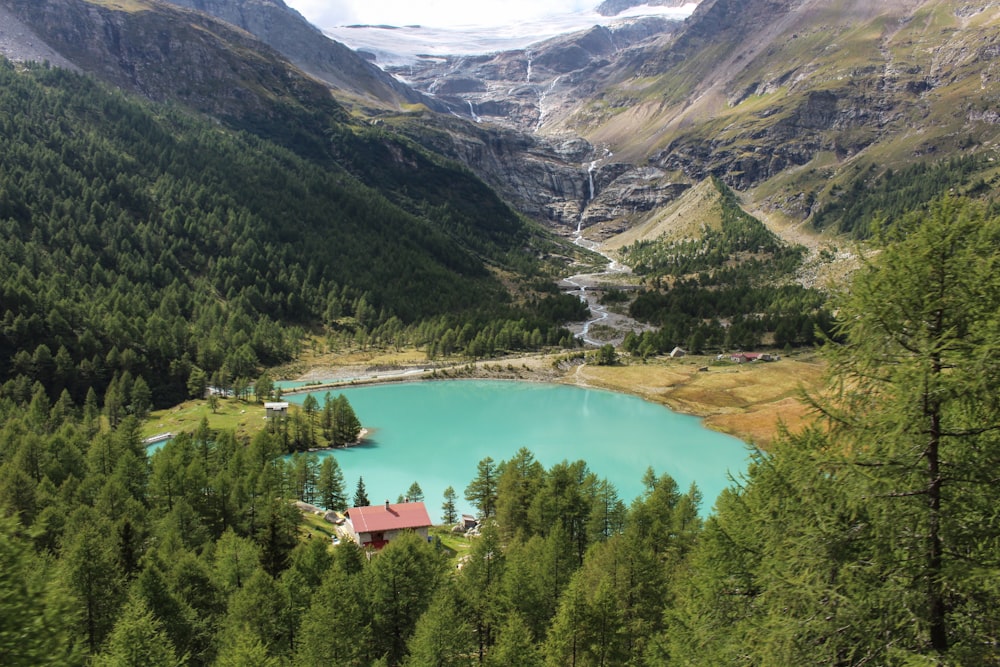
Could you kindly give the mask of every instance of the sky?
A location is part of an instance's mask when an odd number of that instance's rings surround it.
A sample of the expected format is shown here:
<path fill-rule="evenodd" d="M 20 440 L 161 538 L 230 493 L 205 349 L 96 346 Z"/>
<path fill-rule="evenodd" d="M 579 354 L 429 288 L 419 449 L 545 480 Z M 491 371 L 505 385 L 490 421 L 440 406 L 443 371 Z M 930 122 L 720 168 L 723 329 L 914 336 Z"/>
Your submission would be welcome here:
<path fill-rule="evenodd" d="M 508 25 L 522 21 L 530 21 L 554 15 L 561 15 L 593 9 L 601 0 L 285 0 L 287 5 L 297 10 L 312 23 L 322 28 L 356 24 L 420 25 L 434 27 L 442 27 Z"/>

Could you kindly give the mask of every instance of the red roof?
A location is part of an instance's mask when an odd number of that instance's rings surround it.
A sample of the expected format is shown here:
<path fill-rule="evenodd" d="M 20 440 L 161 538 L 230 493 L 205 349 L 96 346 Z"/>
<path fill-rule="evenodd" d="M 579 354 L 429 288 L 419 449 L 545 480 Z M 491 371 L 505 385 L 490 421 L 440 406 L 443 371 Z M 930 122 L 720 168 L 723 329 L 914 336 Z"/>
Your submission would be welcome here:
<path fill-rule="evenodd" d="M 431 526 L 432 524 L 424 504 L 420 502 L 412 502 L 352 508 L 347 513 L 356 533 L 364 533 L 383 532 L 395 530 L 414 529 Z"/>

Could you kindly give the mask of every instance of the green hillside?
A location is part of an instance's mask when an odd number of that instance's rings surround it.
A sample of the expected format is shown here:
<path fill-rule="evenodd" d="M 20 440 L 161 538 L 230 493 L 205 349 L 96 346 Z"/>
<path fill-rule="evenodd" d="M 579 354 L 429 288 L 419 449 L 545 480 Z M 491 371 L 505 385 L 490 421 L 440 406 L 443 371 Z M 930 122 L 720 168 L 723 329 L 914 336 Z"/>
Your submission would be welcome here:
<path fill-rule="evenodd" d="M 755 348 L 763 343 L 780 346 L 815 345 L 817 328 L 829 332 L 831 316 L 826 306 L 827 295 L 801 285 L 793 280 L 805 254 L 804 247 L 787 244 L 741 208 L 737 195 L 717 178 L 702 186 L 701 211 L 708 214 L 699 219 L 703 226 L 698 233 L 675 235 L 665 228 L 658 238 L 643 237 L 619 249 L 620 257 L 646 284 L 628 306 L 631 317 L 659 326 L 659 330 L 627 335 L 623 348 L 639 356 L 668 352 L 679 343 L 693 352 Z"/>
<path fill-rule="evenodd" d="M 392 319 L 399 326 L 461 313 L 482 323 L 526 319 L 548 339 L 553 322 L 508 305 L 512 299 L 497 273 L 513 286 L 540 270 L 529 253 L 517 260 L 518 272 L 507 259 L 538 242 L 538 235 L 466 171 L 438 162 L 366 129 L 357 129 L 328 118 L 327 159 L 306 159 L 267 140 L 133 100 L 79 75 L 40 67 L 20 70 L 5 62 L 0 68 L 0 257 L 0 318 L 0 381 L 11 381 L 6 393 L 22 398 L 40 380 L 55 398 L 64 387 L 80 403 L 90 386 L 100 392 L 117 373 L 143 374 L 158 402 L 180 399 L 192 367 L 231 378 L 253 377 L 259 367 L 290 359 L 303 332 L 292 327 L 315 327 L 343 321 L 368 332 Z M 402 207 L 335 164 L 335 153 L 349 156 L 345 163 L 406 207 Z"/>

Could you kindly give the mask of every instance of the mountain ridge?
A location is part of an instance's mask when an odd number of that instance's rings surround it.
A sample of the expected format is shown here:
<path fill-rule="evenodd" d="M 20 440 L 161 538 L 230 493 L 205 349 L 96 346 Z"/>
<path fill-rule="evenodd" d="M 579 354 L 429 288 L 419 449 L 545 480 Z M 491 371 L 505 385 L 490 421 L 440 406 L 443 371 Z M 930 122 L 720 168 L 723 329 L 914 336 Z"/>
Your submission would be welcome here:
<path fill-rule="evenodd" d="M 446 111 L 445 107 L 433 99 L 421 94 L 385 72 L 348 47 L 326 36 L 297 12 L 280 0 L 167 0 L 172 4 L 204 12 L 246 30 L 282 54 L 303 71 L 327 83 L 352 99 L 358 99 L 362 104 L 393 108 L 401 106 L 422 104 L 439 111 Z"/>
<path fill-rule="evenodd" d="M 477 120 L 511 126 L 561 141 L 577 136 L 595 148 L 587 162 L 576 166 L 582 179 L 594 175 L 600 192 L 627 172 L 632 179 L 650 167 L 694 184 L 713 174 L 750 198 L 752 207 L 792 220 L 807 220 L 841 189 L 874 166 L 870 179 L 920 160 L 927 163 L 973 152 L 995 152 L 1000 133 L 996 106 L 1000 85 L 995 64 L 1000 48 L 1000 9 L 995 2 L 962 2 L 942 0 L 894 0 L 887 2 L 795 0 L 703 0 L 684 23 L 656 28 L 609 52 L 596 52 L 586 61 L 563 60 L 569 67 L 546 74 L 532 66 L 534 88 L 493 86 L 484 75 L 488 64 L 500 73 L 538 53 L 577 53 L 590 39 L 586 32 L 563 36 L 531 49 L 447 62 L 450 70 L 434 65 L 410 79 L 420 88 L 427 81 L 472 105 Z M 580 209 L 585 225 L 605 221 L 607 211 L 632 209 L 622 200 L 588 213 L 585 201 Z M 525 101 L 535 100 L 534 115 L 524 113 Z M 988 168 L 982 175 L 989 183 L 997 175 Z"/>

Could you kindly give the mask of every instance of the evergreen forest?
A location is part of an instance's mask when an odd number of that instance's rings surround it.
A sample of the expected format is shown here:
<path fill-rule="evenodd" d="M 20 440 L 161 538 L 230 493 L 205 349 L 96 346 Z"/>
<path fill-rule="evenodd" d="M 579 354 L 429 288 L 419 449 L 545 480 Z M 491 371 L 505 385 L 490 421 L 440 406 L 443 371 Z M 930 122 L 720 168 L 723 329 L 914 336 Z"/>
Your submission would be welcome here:
<path fill-rule="evenodd" d="M 264 429 L 246 443 L 230 432 L 200 428 L 147 455 L 133 414 L 114 425 L 65 398 L 53 403 L 40 383 L 29 401 L 0 398 L 0 628 L 0 654 L 5 665 L 572 665 L 1000 665 L 1000 521 L 996 493 L 1000 456 L 1000 272 L 1000 220 L 976 202 L 945 198 L 890 225 L 883 243 L 835 299 L 834 335 L 823 345 L 831 375 L 825 390 L 804 397 L 815 409 L 816 421 L 803 431 L 785 433 L 768 451 L 750 449 L 751 463 L 717 499 L 701 498 L 697 488 L 682 489 L 667 475 L 648 470 L 638 499 L 624 498 L 583 461 L 564 461 L 545 469 L 526 448 L 506 461 L 481 460 L 463 492 L 483 523 L 458 569 L 439 545 L 410 534 L 369 555 L 352 544 L 303 538 L 293 498 L 346 507 L 345 485 L 333 458 L 320 466 L 308 453 L 286 458 L 279 432 Z M 449 488 L 440 509 L 453 520 L 455 492 Z"/>
<path fill-rule="evenodd" d="M 816 417 L 804 431 L 784 432 L 766 451 L 748 445 L 749 465 L 718 498 L 705 498 L 660 471 L 648 470 L 640 497 L 627 499 L 584 461 L 568 459 L 546 468 L 524 447 L 508 460 L 483 459 L 460 490 L 482 525 L 461 559 L 439 542 L 407 534 L 376 553 L 310 536 L 295 500 L 341 511 L 352 504 L 335 455 L 319 460 L 310 448 L 354 442 L 361 426 L 343 396 L 307 400 L 290 418 L 247 437 L 202 423 L 151 453 L 141 439 L 141 423 L 152 409 L 206 393 L 269 395 L 266 369 L 295 358 L 306 338 L 359 346 L 418 347 L 429 356 L 488 357 L 506 352 L 578 345 L 563 324 L 586 317 L 586 305 L 554 287 L 552 257 L 575 253 L 518 215 L 469 172 L 383 127 L 352 119 L 336 103 L 268 124 L 266 114 L 239 125 L 141 101 L 67 70 L 0 63 L 0 664 L 14 666 L 545 666 L 789 665 L 1000 666 L 1000 358 L 1000 214 L 971 198 L 988 188 L 976 157 L 857 177 L 815 220 L 871 242 L 862 266 L 834 297 L 795 284 L 804 250 L 785 244 L 745 211 L 720 180 L 722 224 L 697 241 L 639 243 L 625 250 L 625 259 L 646 281 L 628 313 L 658 329 L 626 337 L 622 350 L 642 358 L 681 344 L 693 352 L 760 345 L 819 346 L 830 372 L 824 390 L 802 396 Z M 455 522 L 457 492 L 449 487 L 443 499 L 424 498 L 440 523 Z M 353 504 L 367 503 L 363 479 L 358 479 Z M 616 361 L 615 348 L 606 346 L 597 360 Z M 399 495 L 422 496 L 418 481 Z"/>
<path fill-rule="evenodd" d="M 260 136 L 233 130 L 177 109 L 137 101 L 78 74 L 42 66 L 17 66 L 0 60 L 0 394 L 20 403 L 29 400 L 40 383 L 55 402 L 65 390 L 70 401 L 82 405 L 91 390 L 99 403 L 118 382 L 130 388 L 141 378 L 140 403 L 164 406 L 185 399 L 193 373 L 224 389 L 253 380 L 262 369 L 292 359 L 306 332 L 370 343 L 424 345 L 429 353 L 463 353 L 477 358 L 501 351 L 576 344 L 562 324 L 586 312 L 577 300 L 546 287 L 550 268 L 535 258 L 554 242 L 517 215 L 470 174 L 366 126 L 345 125 L 336 113 L 329 117 L 323 145 L 298 154 Z M 127 390 L 124 407 L 135 404 Z"/>
<path fill-rule="evenodd" d="M 806 250 L 786 243 L 740 207 L 736 194 L 718 178 L 712 179 L 719 196 L 721 223 L 719 228 L 705 228 L 700 238 L 671 241 L 661 239 L 640 241 L 621 249 L 622 261 L 646 279 L 646 285 L 627 307 L 630 317 L 658 326 L 657 330 L 628 334 L 623 345 L 624 350 L 639 357 L 668 353 L 678 344 L 695 353 L 726 350 L 752 349 L 767 341 L 780 348 L 816 345 L 822 336 L 832 334 L 832 319 L 825 294 L 816 289 L 804 287 L 793 279 Z"/>

